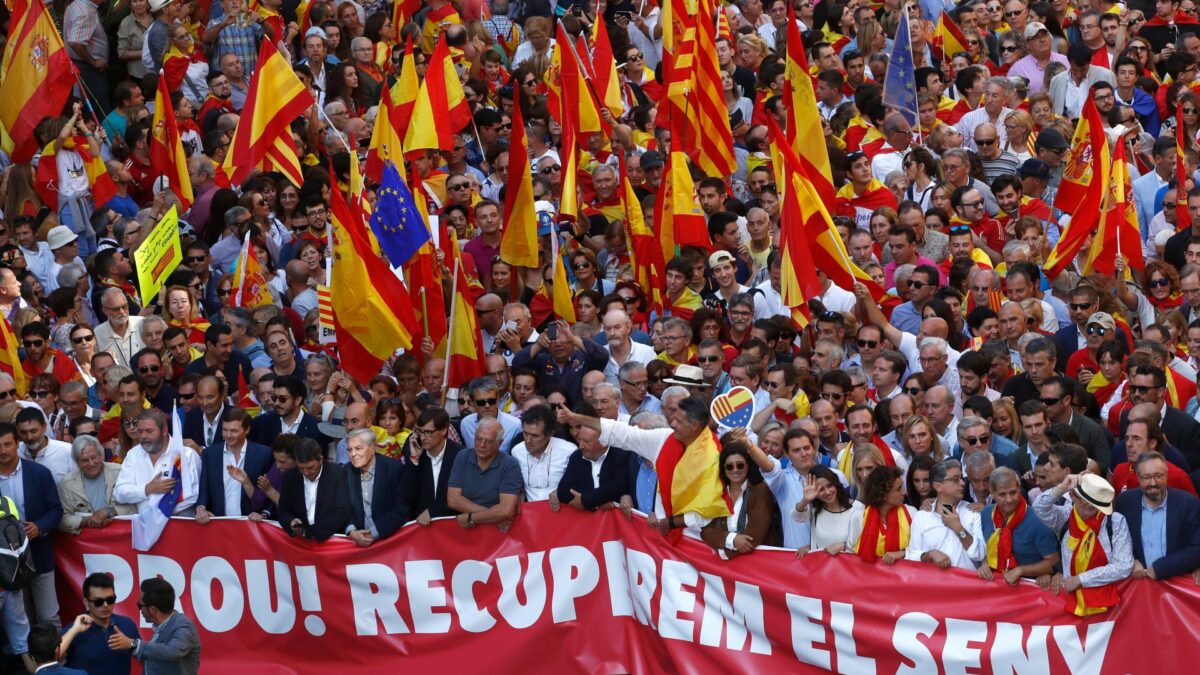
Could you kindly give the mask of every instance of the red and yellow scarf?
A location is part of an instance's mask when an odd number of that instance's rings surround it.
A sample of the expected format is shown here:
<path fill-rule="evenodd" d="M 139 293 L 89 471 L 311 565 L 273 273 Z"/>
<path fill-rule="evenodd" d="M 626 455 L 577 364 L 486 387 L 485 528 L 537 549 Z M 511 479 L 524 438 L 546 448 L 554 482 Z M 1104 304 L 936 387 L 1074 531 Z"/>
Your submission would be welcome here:
<path fill-rule="evenodd" d="M 1088 571 L 1108 565 L 1107 555 L 1098 541 L 1098 534 L 1105 515 L 1099 512 L 1087 521 L 1074 508 L 1068 523 L 1067 545 L 1072 552 L 1071 575 L 1076 576 Z M 1087 616 L 1105 612 L 1118 603 L 1119 597 L 1113 584 L 1107 584 L 1103 586 L 1091 588 L 1080 588 L 1066 597 L 1066 610 L 1077 616 Z"/>
<path fill-rule="evenodd" d="M 908 546 L 910 536 L 911 516 L 904 506 L 894 508 L 885 516 L 881 516 L 878 509 L 868 505 L 864 513 L 863 528 L 855 551 L 863 561 L 872 562 L 889 551 L 902 551 Z"/>
<path fill-rule="evenodd" d="M 1013 549 L 1013 533 L 1027 515 L 1028 506 L 1024 499 L 1020 499 L 1014 512 L 1006 522 L 998 507 L 993 509 L 992 518 L 994 529 L 986 543 L 987 561 L 989 568 L 999 572 L 1005 572 L 1019 565 Z"/>

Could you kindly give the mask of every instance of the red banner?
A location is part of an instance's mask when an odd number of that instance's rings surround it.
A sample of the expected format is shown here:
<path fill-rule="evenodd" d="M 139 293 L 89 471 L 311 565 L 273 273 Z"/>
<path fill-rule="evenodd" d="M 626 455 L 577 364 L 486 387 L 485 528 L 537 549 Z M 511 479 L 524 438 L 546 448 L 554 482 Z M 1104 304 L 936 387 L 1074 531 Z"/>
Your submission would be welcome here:
<path fill-rule="evenodd" d="M 770 549 L 724 562 L 698 540 L 672 546 L 638 519 L 627 521 L 617 513 L 549 512 L 544 504 L 527 505 L 507 536 L 486 525 L 465 532 L 449 519 L 424 529 L 413 525 L 367 549 L 340 538 L 318 545 L 288 537 L 273 525 L 221 519 L 203 527 L 189 521 L 173 520 L 151 554 L 132 552 L 127 520 L 76 537 L 57 535 L 59 591 L 65 617 L 82 610 L 78 589 L 86 573 L 101 571 L 115 575 L 119 612 L 136 619 L 137 579 L 162 575 L 181 593 L 180 607 L 201 629 L 204 672 L 306 673 L 327 671 L 394 672 L 398 656 L 412 672 L 577 672 L 749 672 L 836 670 L 845 673 L 1072 673 L 1187 672 L 1194 664 L 1200 615 L 1200 590 L 1189 578 L 1172 582 L 1131 581 L 1121 585 L 1121 605 L 1111 613 L 1081 621 L 1063 612 L 1063 600 L 1026 583 L 1014 588 L 999 580 L 985 583 L 969 573 L 904 562 L 891 567 L 864 563 L 854 556 L 814 554 L 797 561 L 792 553 Z"/>

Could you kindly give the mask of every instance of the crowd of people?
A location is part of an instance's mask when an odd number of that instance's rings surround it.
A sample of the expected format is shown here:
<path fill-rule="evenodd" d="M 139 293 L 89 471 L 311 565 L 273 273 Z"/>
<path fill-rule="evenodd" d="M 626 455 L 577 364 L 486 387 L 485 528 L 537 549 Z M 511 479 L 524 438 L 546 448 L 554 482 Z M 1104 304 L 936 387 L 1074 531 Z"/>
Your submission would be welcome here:
<path fill-rule="evenodd" d="M 1194 0 L 902 1 L 746 0 L 721 4 L 714 42 L 737 168 L 730 176 L 693 176 L 711 247 L 684 246 L 665 265 L 662 289 L 643 288 L 629 260 L 627 179 L 651 228 L 672 136 L 654 120 L 667 99 L 659 3 L 428 0 L 401 26 L 387 1 L 279 1 L 75 0 L 52 7 L 88 98 L 38 126 L 38 144 L 53 150 L 56 204 L 38 187 L 46 167 L 3 161 L 0 308 L 11 325 L 27 385 L 0 373 L 0 509 L 22 520 L 36 571 L 23 590 L 0 591 L 9 649 L 42 664 L 60 613 L 54 589 L 54 540 L 139 512 L 173 491 L 171 426 L 181 425 L 185 447 L 177 515 L 277 521 L 289 534 L 321 541 L 340 534 L 367 548 L 409 523 L 454 516 L 461 527 L 519 528 L 522 503 L 547 501 L 551 509 L 642 511 L 664 536 L 692 533 L 726 559 L 769 545 L 890 564 L 905 559 L 1007 581 L 1034 580 L 1082 617 L 1117 605 L 1116 581 L 1200 575 L 1200 404 L 1200 189 L 1194 185 L 1200 129 L 1200 32 Z M 349 377 L 334 346 L 320 342 L 317 287 L 328 279 L 329 186 L 349 186 L 351 140 L 368 147 L 382 89 L 394 85 L 410 41 L 420 78 L 439 39 L 448 45 L 474 118 L 447 150 L 408 157 L 434 216 L 456 232 L 481 336 L 486 374 L 448 390 L 437 335 L 393 356 L 369 382 Z M 767 122 L 788 123 L 783 90 L 790 14 L 800 27 L 819 115 L 838 197 L 830 215 L 852 261 L 889 293 L 882 300 L 861 284 L 841 288 L 825 275 L 803 329 L 783 301 L 782 219 Z M 1085 273 L 1087 247 L 1052 279 L 1042 267 L 1074 217 L 1054 206 L 1077 118 L 1091 98 L 1110 144 L 1126 147 L 1145 270 L 1118 256 L 1114 274 Z M 274 42 L 319 103 L 292 123 L 304 184 L 267 172 L 231 189 L 216 185 L 265 38 Z M 563 131 L 548 103 L 557 30 L 589 40 L 603 21 L 614 51 L 623 114 L 607 116 L 613 134 L 583 138 L 576 182 L 563 181 Z M 565 183 L 578 185 L 582 216 L 558 235 L 574 302 L 574 324 L 549 312 L 553 269 L 549 228 L 539 229 L 540 268 L 516 267 L 499 256 L 503 231 L 536 224 L 503 221 L 513 112 L 524 117 L 535 199 L 555 210 Z M 154 298 L 139 295 L 132 255 L 176 199 L 150 167 L 148 135 L 158 77 L 168 77 L 196 200 L 180 214 L 184 261 Z M 70 626 L 61 650 L 69 665 L 92 673 L 106 648 L 143 658 L 133 626 L 110 622 L 112 585 L 91 577 L 82 590 L 93 617 Z M 883 103 L 883 81 L 893 48 L 910 40 L 919 108 L 915 124 Z M 234 303 L 232 269 L 247 232 L 267 275 L 273 303 L 250 309 Z M 717 425 L 709 402 L 738 386 L 752 393 L 755 413 L 747 429 Z M 117 195 L 96 204 L 81 152 L 104 159 Z M 960 26 L 966 51 L 946 53 L 934 27 L 944 12 Z M 163 588 L 141 588 L 149 611 L 169 611 Z M 911 35 L 896 35 L 906 8 Z"/>

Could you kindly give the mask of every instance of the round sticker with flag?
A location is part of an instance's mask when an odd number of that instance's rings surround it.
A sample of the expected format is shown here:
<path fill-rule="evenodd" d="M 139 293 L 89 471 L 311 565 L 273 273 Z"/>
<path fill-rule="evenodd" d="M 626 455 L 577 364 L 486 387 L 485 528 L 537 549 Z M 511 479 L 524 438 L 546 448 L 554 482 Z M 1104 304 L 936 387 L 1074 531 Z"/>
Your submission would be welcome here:
<path fill-rule="evenodd" d="M 714 398 L 710 405 L 710 412 L 720 426 L 731 428 L 748 428 L 755 412 L 754 399 L 753 393 L 747 388 L 739 386 L 732 388 L 726 393 Z"/>

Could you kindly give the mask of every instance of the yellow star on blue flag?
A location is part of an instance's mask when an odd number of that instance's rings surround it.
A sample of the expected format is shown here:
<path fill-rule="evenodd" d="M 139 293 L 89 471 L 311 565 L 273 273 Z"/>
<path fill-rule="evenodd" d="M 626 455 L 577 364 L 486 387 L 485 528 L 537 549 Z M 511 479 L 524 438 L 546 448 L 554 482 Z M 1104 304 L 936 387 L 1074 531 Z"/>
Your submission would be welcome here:
<path fill-rule="evenodd" d="M 394 163 L 389 160 L 384 164 L 377 200 L 369 222 L 383 252 L 393 267 L 399 267 L 408 261 L 432 236 L 417 207 L 411 193 L 403 181 Z"/>
<path fill-rule="evenodd" d="M 918 107 L 915 83 L 915 72 L 909 25 L 909 17 L 906 11 L 902 10 L 883 84 L 883 103 L 888 107 L 901 112 L 911 125 L 916 125 L 918 118 Z"/>

